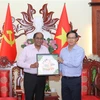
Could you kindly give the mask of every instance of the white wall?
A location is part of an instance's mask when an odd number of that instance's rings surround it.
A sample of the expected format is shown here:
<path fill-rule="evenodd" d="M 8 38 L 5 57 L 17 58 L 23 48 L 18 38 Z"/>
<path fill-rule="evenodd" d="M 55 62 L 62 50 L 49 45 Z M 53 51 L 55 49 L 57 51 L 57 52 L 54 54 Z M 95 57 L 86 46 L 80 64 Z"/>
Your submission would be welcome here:
<path fill-rule="evenodd" d="M 40 15 L 38 12 L 41 8 L 42 8 L 43 4 L 48 3 L 48 7 L 47 5 L 49 11 L 54 11 L 53 18 L 60 18 L 60 17 L 64 3 L 66 3 L 66 7 L 69 21 L 71 21 L 73 24 L 74 29 L 78 29 L 78 31 L 77 31 L 81 37 L 78 43 L 81 47 L 82 46 L 85 50 L 86 55 L 88 55 L 92 53 L 92 40 L 91 23 L 91 7 L 87 4 L 92 0 L 0 0 L 0 31 L 2 28 L 3 23 L 5 20 L 6 12 L 7 8 L 7 4 L 10 3 L 11 12 L 12 16 L 14 16 L 16 18 L 22 18 L 22 16 L 21 12 L 24 11 L 26 12 L 27 10 L 27 3 L 31 4 L 35 9 L 36 9 L 37 13 L 36 15 L 35 13 L 35 17 Z M 60 87 L 61 89 L 60 84 L 61 86 L 59 79 L 59 77 L 55 76 L 57 77 L 50 77 L 50 87 L 52 88 L 56 88 L 57 91 L 60 96 Z M 18 56 L 21 51 L 21 49 L 20 45 L 25 41 L 26 37 L 24 36 L 21 37 L 16 40 L 18 53 Z M 53 78 L 57 81 L 52 80 Z"/>

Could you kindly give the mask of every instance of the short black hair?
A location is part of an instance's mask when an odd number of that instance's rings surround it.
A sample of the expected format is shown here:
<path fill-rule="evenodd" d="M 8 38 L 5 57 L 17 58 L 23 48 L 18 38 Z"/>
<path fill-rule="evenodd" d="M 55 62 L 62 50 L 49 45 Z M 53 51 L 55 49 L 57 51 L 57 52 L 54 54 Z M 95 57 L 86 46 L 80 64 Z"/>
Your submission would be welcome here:
<path fill-rule="evenodd" d="M 75 32 L 77 31 L 72 30 L 68 32 L 66 36 L 68 37 L 69 34 L 74 33 L 76 37 L 79 37 L 78 33 Z"/>
<path fill-rule="evenodd" d="M 36 32 L 33 36 L 33 40 L 35 38 L 37 34 L 42 34 L 43 39 L 44 37 L 44 35 L 40 32 Z"/>

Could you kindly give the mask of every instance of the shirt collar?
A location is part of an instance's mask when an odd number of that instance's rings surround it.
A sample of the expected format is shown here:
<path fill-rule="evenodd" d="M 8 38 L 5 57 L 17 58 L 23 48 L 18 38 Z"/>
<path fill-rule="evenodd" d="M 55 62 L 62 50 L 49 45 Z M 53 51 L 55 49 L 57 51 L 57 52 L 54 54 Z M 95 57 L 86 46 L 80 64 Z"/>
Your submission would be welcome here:
<path fill-rule="evenodd" d="M 78 45 L 77 44 L 72 48 L 73 50 L 77 49 Z M 65 48 L 68 49 L 68 46 Z"/>
<path fill-rule="evenodd" d="M 33 48 L 36 49 L 35 45 L 33 43 Z M 42 49 L 44 47 L 41 45 L 40 49 Z"/>

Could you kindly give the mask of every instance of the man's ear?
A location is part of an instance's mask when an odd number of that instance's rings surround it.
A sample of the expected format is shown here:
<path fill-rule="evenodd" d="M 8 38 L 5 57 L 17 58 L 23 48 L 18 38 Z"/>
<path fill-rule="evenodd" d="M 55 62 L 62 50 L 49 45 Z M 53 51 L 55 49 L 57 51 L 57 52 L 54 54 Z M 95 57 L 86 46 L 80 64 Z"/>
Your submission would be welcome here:
<path fill-rule="evenodd" d="M 76 41 L 80 40 L 79 39 L 79 37 L 77 37 Z"/>
<path fill-rule="evenodd" d="M 34 42 L 34 37 L 33 39 L 33 44 Z"/>

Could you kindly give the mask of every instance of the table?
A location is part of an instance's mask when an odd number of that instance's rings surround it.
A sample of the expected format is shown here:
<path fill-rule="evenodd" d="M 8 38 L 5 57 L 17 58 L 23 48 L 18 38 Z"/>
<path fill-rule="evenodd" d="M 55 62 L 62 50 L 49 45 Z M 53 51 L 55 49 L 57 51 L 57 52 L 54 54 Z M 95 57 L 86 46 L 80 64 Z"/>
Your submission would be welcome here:
<path fill-rule="evenodd" d="M 45 99 L 43 100 L 59 100 L 59 96 L 45 96 Z"/>

